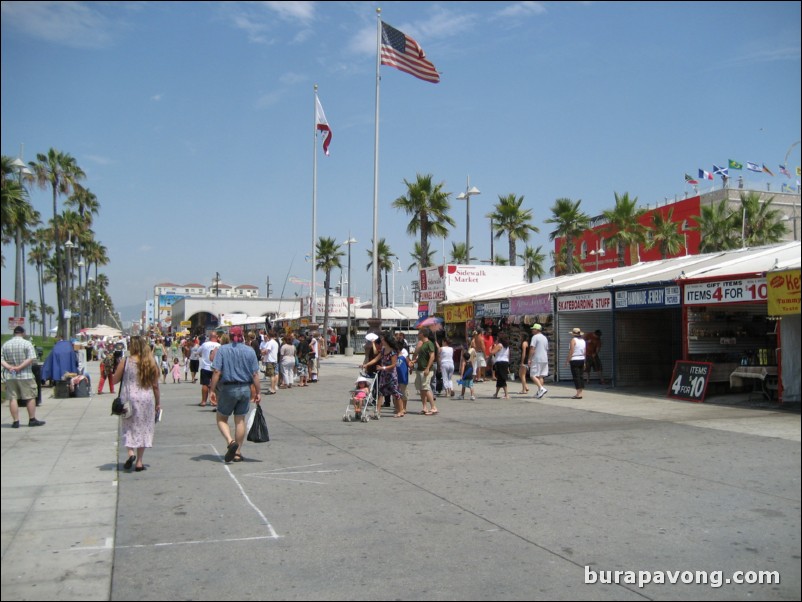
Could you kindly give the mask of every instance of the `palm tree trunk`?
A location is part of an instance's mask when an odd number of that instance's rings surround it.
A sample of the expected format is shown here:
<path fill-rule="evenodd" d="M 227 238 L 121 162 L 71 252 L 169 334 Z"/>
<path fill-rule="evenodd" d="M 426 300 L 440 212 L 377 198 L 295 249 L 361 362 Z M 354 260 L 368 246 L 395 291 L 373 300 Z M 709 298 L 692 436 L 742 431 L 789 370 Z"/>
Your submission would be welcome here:
<path fill-rule="evenodd" d="M 323 333 L 328 333 L 329 315 L 330 284 L 330 270 L 326 270 L 324 283 L 325 293 L 324 297 L 325 303 L 324 310 Z"/>

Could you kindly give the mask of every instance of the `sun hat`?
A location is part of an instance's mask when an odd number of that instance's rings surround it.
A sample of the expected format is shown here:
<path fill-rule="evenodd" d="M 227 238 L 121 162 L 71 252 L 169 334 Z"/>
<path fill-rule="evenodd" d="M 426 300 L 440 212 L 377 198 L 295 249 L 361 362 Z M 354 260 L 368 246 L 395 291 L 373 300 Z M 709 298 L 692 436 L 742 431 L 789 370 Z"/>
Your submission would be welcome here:
<path fill-rule="evenodd" d="M 366 335 L 365 338 L 366 341 L 373 342 L 377 340 L 379 338 L 377 334 L 371 332 Z"/>
<path fill-rule="evenodd" d="M 581 336 L 584 334 L 581 330 L 580 328 L 573 328 L 571 332 L 572 335 L 577 336 Z"/>
<path fill-rule="evenodd" d="M 542 325 L 538 323 L 536 323 L 530 328 L 533 330 L 542 330 Z"/>
<path fill-rule="evenodd" d="M 357 377 L 356 384 L 358 384 L 361 382 L 369 383 L 369 379 L 364 376 Z"/>

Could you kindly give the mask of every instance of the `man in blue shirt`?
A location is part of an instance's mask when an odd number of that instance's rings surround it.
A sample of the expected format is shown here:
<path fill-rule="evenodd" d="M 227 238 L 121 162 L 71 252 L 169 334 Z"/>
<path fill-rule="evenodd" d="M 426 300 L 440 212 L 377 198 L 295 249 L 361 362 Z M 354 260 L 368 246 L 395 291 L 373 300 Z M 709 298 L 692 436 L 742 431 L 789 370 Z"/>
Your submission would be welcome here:
<path fill-rule="evenodd" d="M 244 342 L 242 327 L 234 326 L 230 331 L 231 343 L 218 348 L 212 363 L 213 374 L 209 387 L 211 403 L 217 405 L 217 426 L 227 443 L 227 450 L 224 458 L 226 462 L 242 462 L 241 449 L 247 435 L 245 422 L 249 409 L 249 402 L 261 403 L 259 363 L 253 348 Z M 235 436 L 232 440 L 228 419 L 234 413 Z M 219 398 L 217 392 L 218 384 L 221 388 Z"/>

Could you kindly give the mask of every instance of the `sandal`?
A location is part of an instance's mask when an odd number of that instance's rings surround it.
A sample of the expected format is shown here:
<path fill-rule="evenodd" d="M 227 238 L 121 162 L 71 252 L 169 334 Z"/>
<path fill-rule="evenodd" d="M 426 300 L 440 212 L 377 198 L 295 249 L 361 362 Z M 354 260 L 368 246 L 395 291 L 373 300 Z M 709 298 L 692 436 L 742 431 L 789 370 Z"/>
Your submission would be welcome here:
<path fill-rule="evenodd" d="M 132 456 L 129 456 L 124 464 L 124 468 L 127 470 L 131 469 L 133 465 L 135 460 L 135 455 L 130 455 Z"/>
<path fill-rule="evenodd" d="M 208 403 L 202 402 L 197 405 L 200 407 L 205 407 L 207 404 Z"/>
<path fill-rule="evenodd" d="M 241 462 L 245 459 L 244 458 L 241 454 L 237 453 L 234 457 L 232 461 L 233 462 Z"/>
<path fill-rule="evenodd" d="M 232 462 L 236 454 L 238 447 L 236 440 L 232 440 L 227 447 L 227 451 L 224 458 L 225 462 L 228 463 Z"/>
<path fill-rule="evenodd" d="M 572 396 L 571 399 L 583 399 L 583 397 L 581 396 L 574 395 L 576 396 Z"/>
<path fill-rule="evenodd" d="M 435 409 L 431 411 L 430 411 L 428 415 L 435 415 L 439 414 L 439 410 Z"/>

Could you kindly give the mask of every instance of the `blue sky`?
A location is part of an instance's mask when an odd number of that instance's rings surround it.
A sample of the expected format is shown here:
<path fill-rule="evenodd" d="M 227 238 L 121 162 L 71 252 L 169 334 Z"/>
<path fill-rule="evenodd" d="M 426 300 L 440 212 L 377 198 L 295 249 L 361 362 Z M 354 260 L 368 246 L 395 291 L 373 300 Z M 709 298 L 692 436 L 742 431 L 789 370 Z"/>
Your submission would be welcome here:
<path fill-rule="evenodd" d="M 228 284 L 255 284 L 263 290 L 269 276 L 275 294 L 304 292 L 288 278 L 310 279 L 313 137 L 315 83 L 333 133 L 329 158 L 318 149 L 318 235 L 344 241 L 353 234 L 352 293 L 369 299 L 368 251 L 372 239 L 376 37 L 376 6 L 381 6 L 383 20 L 417 40 L 441 74 L 441 83 L 432 85 L 389 67 L 381 67 L 379 179 L 379 233 L 400 258 L 405 271 L 396 277 L 397 302 L 412 279 L 408 217 L 389 207 L 418 173 L 430 174 L 451 193 L 455 226 L 445 243 L 465 242 L 465 206 L 455 198 L 469 179 L 482 193 L 471 200 L 471 244 L 478 258 L 489 257 L 490 227 L 486 215 L 500 195 L 523 195 L 541 231 L 529 243 L 549 251 L 549 209 L 557 198 L 582 199 L 582 208 L 593 216 L 613 206 L 615 192 L 637 196 L 644 207 L 691 192 L 683 178 L 731 159 L 764 163 L 776 173 L 790 148 L 789 170 L 800 165 L 800 136 L 800 3 L 486 2 L 185 2 L 2 2 L 2 154 L 32 160 L 52 147 L 74 155 L 102 206 L 93 229 L 110 254 L 110 291 L 118 308 L 144 302 L 159 281 L 210 283 L 217 271 Z M 47 219 L 52 214 L 50 193 L 34 190 L 31 200 Z M 777 190 L 785 179 L 742 172 L 757 184 Z M 13 296 L 13 268 L 2 273 L 3 296 Z M 30 269 L 29 295 L 35 295 L 35 273 Z M 6 264 L 13 267 L 13 249 L 5 247 Z M 506 251 L 505 238 L 495 248 Z"/>

